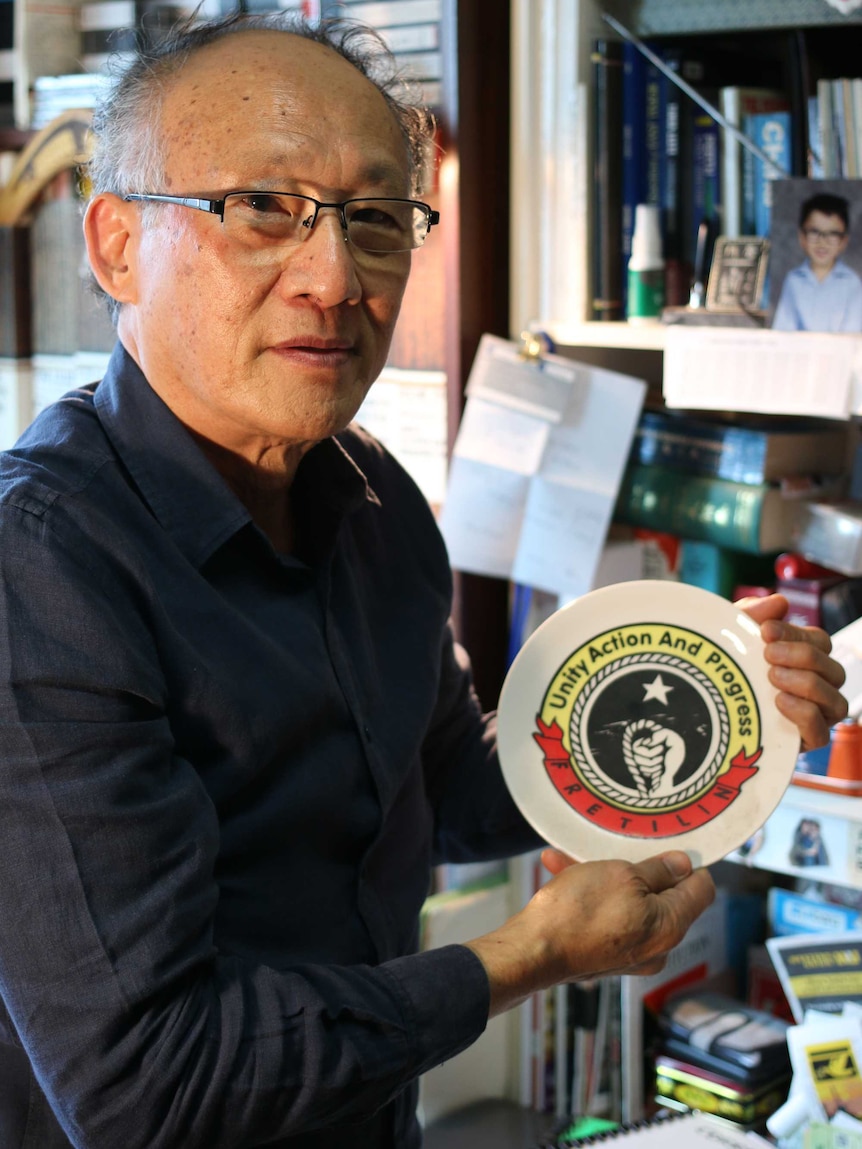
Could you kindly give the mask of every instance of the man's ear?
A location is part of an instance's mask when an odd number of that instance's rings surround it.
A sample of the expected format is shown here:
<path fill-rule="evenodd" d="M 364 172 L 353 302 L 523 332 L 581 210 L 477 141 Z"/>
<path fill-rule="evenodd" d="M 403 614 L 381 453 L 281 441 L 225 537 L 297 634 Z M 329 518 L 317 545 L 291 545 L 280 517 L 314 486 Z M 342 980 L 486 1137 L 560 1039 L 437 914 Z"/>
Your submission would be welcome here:
<path fill-rule="evenodd" d="M 110 296 L 122 303 L 135 303 L 137 293 L 135 252 L 140 232 L 139 214 L 133 205 L 110 193 L 103 193 L 94 197 L 88 204 L 84 218 L 84 233 L 90 265 L 100 287 Z"/>

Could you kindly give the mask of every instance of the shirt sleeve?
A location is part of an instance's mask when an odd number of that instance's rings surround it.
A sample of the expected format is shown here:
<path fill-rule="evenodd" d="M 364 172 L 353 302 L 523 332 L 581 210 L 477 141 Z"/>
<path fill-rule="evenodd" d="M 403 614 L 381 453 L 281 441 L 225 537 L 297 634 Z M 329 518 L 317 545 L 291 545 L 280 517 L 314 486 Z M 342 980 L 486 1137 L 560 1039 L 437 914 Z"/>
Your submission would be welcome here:
<path fill-rule="evenodd" d="M 850 333 L 857 333 L 862 332 L 862 279 L 851 271 L 851 278 L 848 285 L 849 289 L 847 295 L 844 323 L 841 330 Z"/>
<path fill-rule="evenodd" d="M 0 656 L 6 672 L 0 684 L 0 799 L 4 813 L 0 847 L 0 994 L 41 1086 L 69 1139 L 83 1149 L 239 1149 L 367 1116 L 398 1093 L 411 1079 L 470 1044 L 484 1029 L 488 1006 L 487 976 L 472 952 L 456 945 L 370 967 L 303 966 L 280 971 L 218 952 L 212 921 L 218 897 L 219 818 L 194 763 L 178 756 L 170 732 L 170 704 L 146 612 L 155 608 L 143 590 L 147 575 L 108 555 L 69 518 L 45 516 L 7 502 L 0 510 Z"/>
<path fill-rule="evenodd" d="M 516 855 L 543 845 L 543 841 L 521 815 L 505 784 L 497 757 L 496 712 L 484 714 L 474 688 L 468 655 L 455 641 L 450 626 L 443 636 L 440 691 L 434 718 L 424 744 L 423 758 L 426 772 L 428 792 L 435 814 L 435 862 L 461 862 L 486 860 Z"/>

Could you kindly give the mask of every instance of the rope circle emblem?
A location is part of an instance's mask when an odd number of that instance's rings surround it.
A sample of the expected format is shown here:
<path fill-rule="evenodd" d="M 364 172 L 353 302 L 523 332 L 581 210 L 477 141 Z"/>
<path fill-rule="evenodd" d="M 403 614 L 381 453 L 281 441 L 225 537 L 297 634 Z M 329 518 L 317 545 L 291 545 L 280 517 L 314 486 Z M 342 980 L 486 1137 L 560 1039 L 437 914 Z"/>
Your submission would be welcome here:
<path fill-rule="evenodd" d="M 730 724 L 725 703 L 719 690 L 709 677 L 690 661 L 675 655 L 651 651 L 617 658 L 597 670 L 583 686 L 572 708 L 569 727 L 572 758 L 583 780 L 605 799 L 625 808 L 657 810 L 675 807 L 691 802 L 710 787 L 724 766 L 730 739 Z M 638 718 L 626 723 L 621 739 L 622 756 L 632 778 L 632 789 L 623 788 L 597 766 L 586 732 L 591 706 L 606 685 L 633 670 L 655 669 L 684 677 L 703 697 L 716 729 L 707 758 L 685 786 L 668 788 L 666 773 L 675 769 L 685 755 L 685 744 L 678 734 L 650 718 Z"/>

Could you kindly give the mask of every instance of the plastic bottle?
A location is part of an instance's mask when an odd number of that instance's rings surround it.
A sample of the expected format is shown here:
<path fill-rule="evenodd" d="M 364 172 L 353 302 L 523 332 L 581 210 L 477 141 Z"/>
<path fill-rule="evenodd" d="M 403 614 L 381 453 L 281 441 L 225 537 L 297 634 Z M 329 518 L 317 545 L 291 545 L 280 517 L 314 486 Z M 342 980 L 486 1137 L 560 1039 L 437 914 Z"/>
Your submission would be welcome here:
<path fill-rule="evenodd" d="M 628 265 L 627 319 L 631 323 L 647 323 L 659 321 L 664 303 L 664 262 L 662 250 L 658 205 L 637 204 L 635 212 L 635 224 L 632 239 L 632 250 Z"/>

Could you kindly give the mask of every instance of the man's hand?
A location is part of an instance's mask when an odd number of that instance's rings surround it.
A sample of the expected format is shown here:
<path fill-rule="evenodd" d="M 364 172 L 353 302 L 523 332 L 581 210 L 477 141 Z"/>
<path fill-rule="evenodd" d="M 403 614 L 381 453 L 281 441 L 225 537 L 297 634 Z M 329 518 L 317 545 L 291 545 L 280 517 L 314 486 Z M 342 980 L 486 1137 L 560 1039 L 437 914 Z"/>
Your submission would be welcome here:
<path fill-rule="evenodd" d="M 511 1008 L 535 991 L 563 983 L 611 973 L 653 973 L 661 969 L 670 950 L 681 940 L 694 920 L 711 904 L 716 891 L 707 870 L 693 871 L 687 854 L 674 850 L 636 864 L 616 860 L 577 864 L 556 850 L 545 849 L 542 860 L 554 876 L 521 911 L 496 931 L 467 943 L 484 964 L 491 986 L 491 1016 Z"/>
<path fill-rule="evenodd" d="M 769 679 L 779 691 L 775 706 L 798 727 L 804 750 L 824 745 L 829 741 L 829 728 L 847 716 L 847 702 L 839 690 L 845 679 L 844 671 L 840 664 L 829 656 L 832 648 L 830 637 L 821 628 L 796 626 L 783 621 L 788 608 L 787 600 L 782 595 L 772 595 L 766 598 L 741 600 L 738 604 L 760 626 L 765 645 L 764 655 L 770 665 Z"/>

